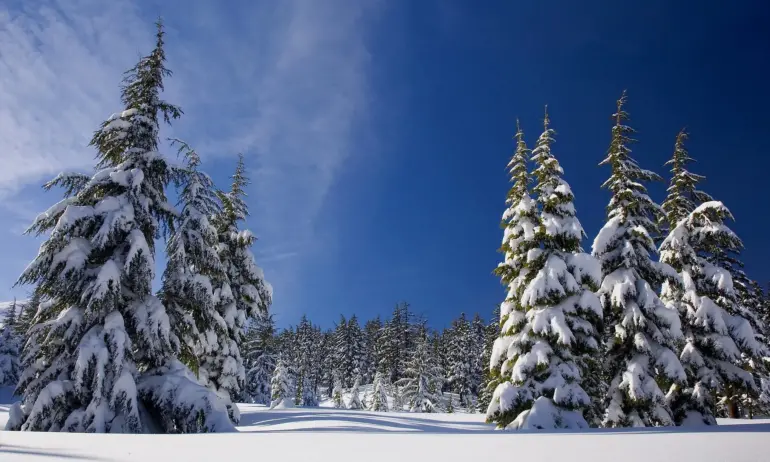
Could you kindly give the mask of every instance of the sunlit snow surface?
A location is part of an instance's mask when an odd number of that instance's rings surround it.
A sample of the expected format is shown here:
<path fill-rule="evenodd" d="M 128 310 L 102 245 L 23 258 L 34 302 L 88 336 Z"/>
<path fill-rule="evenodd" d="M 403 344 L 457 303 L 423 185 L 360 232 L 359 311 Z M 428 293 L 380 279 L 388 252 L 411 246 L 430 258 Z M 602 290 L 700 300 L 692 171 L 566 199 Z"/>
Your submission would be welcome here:
<path fill-rule="evenodd" d="M 770 435 L 770 420 L 738 421 L 721 420 L 720 427 L 694 432 L 673 431 L 669 429 L 635 430 L 592 430 L 580 433 L 498 432 L 483 422 L 483 414 L 431 414 L 385 413 L 339 410 L 328 407 L 269 410 L 263 406 L 241 404 L 241 433 L 197 435 L 105 435 L 16 432 L 0 432 L 0 461 L 150 461 L 176 462 L 199 461 L 251 460 L 391 462 L 424 461 L 473 461 L 488 460 L 601 462 L 670 461 L 728 461 L 733 462 L 766 460 Z M 0 392 L 0 426 L 5 424 L 10 392 L 6 389 Z"/>

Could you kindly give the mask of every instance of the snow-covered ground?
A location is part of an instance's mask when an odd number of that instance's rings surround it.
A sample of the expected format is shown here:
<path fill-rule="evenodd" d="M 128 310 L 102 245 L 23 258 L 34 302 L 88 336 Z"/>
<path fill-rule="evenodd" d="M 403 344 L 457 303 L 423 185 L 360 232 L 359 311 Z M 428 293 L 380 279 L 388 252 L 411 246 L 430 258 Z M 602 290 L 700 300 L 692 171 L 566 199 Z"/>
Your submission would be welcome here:
<path fill-rule="evenodd" d="M 432 460 L 449 461 L 501 460 L 598 462 L 603 461 L 727 461 L 734 462 L 767 460 L 770 431 L 770 421 L 721 421 L 720 427 L 691 432 L 668 429 L 534 433 L 493 431 L 480 414 L 435 414 L 381 413 L 332 409 L 328 407 L 269 410 L 263 406 L 242 404 L 240 433 L 197 435 L 108 435 L 14 432 L 0 432 L 0 461 L 73 460 L 96 461 L 184 461 L 254 460 L 399 462 Z M 7 420 L 8 404 L 0 404 L 0 426 Z M 0 403 L 8 403 L 11 399 L 8 388 L 0 391 Z"/>

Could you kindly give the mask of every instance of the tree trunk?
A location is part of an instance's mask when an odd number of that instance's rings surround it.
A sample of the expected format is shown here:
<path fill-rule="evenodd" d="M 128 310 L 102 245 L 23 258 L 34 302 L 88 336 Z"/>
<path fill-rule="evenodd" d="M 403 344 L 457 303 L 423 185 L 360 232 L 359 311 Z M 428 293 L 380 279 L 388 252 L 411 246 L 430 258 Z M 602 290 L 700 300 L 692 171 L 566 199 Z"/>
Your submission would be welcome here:
<path fill-rule="evenodd" d="M 732 419 L 736 419 L 739 418 L 738 411 L 738 403 L 731 399 L 726 403 L 727 407 L 728 417 Z"/>

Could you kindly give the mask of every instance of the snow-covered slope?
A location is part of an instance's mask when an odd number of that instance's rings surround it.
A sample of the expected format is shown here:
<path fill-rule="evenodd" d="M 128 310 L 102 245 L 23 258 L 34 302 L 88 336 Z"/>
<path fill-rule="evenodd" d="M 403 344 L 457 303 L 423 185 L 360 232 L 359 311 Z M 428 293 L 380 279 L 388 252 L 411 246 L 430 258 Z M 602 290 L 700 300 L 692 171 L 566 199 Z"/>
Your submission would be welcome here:
<path fill-rule="evenodd" d="M 241 404 L 242 418 L 241 433 L 197 435 L 106 435 L 12 432 L 0 433 L 0 458 L 3 462 L 45 460 L 176 461 L 204 461 L 253 459 L 303 461 L 403 462 L 420 460 L 467 461 L 486 459 L 489 454 L 509 454 L 505 459 L 537 462 L 543 461 L 628 462 L 658 460 L 755 462 L 766 458 L 770 421 L 722 426 L 697 432 L 662 429 L 539 433 L 493 431 L 480 414 L 433 414 L 381 413 L 324 408 L 269 410 L 263 406 Z M 0 408 L 0 425 L 4 424 L 8 405 L 2 404 Z M 10 399 L 9 394 L 0 389 L 0 399 Z"/>

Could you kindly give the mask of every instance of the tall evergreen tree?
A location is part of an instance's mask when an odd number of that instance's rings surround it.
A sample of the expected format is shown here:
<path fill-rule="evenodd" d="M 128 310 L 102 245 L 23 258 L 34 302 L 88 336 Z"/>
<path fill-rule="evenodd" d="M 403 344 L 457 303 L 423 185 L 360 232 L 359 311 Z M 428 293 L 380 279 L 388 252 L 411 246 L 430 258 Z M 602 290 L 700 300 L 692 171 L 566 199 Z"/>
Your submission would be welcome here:
<path fill-rule="evenodd" d="M 245 389 L 246 399 L 250 402 L 268 405 L 271 401 L 271 391 L 270 387 L 272 375 L 276 365 L 277 357 L 275 330 L 275 322 L 272 315 L 259 316 L 246 332 L 244 346 L 244 359 L 246 370 L 246 385 Z"/>
<path fill-rule="evenodd" d="M 374 319 L 370 320 L 365 323 L 363 332 L 364 338 L 364 348 L 363 363 L 362 367 L 363 371 L 363 379 L 366 384 L 372 382 L 377 371 L 377 366 L 381 358 L 381 354 L 378 347 L 379 343 L 379 339 L 383 326 L 379 316 Z"/>
<path fill-rule="evenodd" d="M 349 324 L 345 317 L 341 314 L 340 319 L 335 328 L 333 336 L 334 340 L 333 355 L 335 359 L 334 364 L 338 376 L 344 387 L 351 386 L 354 379 L 353 373 L 354 369 L 354 365 L 349 332 Z"/>
<path fill-rule="evenodd" d="M 466 318 L 465 313 L 461 313 L 460 317 L 452 322 L 452 326 L 448 332 L 449 338 L 449 350 L 450 354 L 449 377 L 450 389 L 459 395 L 460 405 L 466 405 L 471 399 L 472 389 L 471 364 L 473 360 L 473 353 L 471 349 L 470 338 L 470 326 Z"/>
<path fill-rule="evenodd" d="M 192 381 L 188 371 L 175 360 L 179 342 L 171 330 L 165 307 L 152 292 L 155 263 L 155 240 L 174 217 L 173 208 L 166 200 L 165 190 L 173 171 L 158 150 L 159 116 L 168 121 L 182 114 L 178 108 L 160 99 L 164 78 L 171 74 L 165 67 L 163 31 L 159 22 L 155 49 L 127 72 L 121 92 L 125 110 L 109 118 L 94 135 L 90 144 L 97 149 L 98 169 L 89 179 L 79 174 L 62 174 L 45 187 L 64 186 L 66 198 L 38 217 L 27 232 L 39 234 L 50 232 L 38 255 L 21 276 L 17 284 L 34 284 L 36 296 L 44 297 L 31 328 L 24 360 L 25 368 L 17 388 L 24 401 L 13 406 L 7 428 L 40 431 L 140 432 L 145 429 L 140 413 L 140 399 L 148 416 L 160 430 L 178 432 L 228 430 L 233 428 L 220 419 L 220 402 Z"/>
<path fill-rule="evenodd" d="M 17 307 L 16 299 L 7 309 L 0 325 L 0 386 L 15 386 L 18 382 L 21 372 L 20 355 L 22 337 L 18 333 L 16 329 Z"/>
<path fill-rule="evenodd" d="M 440 393 L 442 377 L 434 359 L 431 354 L 430 348 L 427 340 L 427 336 L 424 332 L 417 336 L 415 348 L 412 353 L 411 358 L 404 373 L 404 377 L 395 384 L 401 388 L 402 399 L 406 401 L 411 412 L 436 412 L 441 409 L 440 398 Z"/>
<path fill-rule="evenodd" d="M 507 207 L 502 216 L 503 238 L 500 250 L 504 254 L 504 259 L 495 270 L 495 274 L 501 277 L 501 281 L 508 289 L 508 293 L 503 303 L 497 308 L 499 315 L 492 328 L 495 338 L 501 337 L 492 344 L 502 346 L 510 341 L 511 337 L 519 333 L 519 326 L 504 332 L 500 330 L 511 316 L 518 317 L 512 311 L 525 312 L 519 301 L 524 282 L 526 257 L 529 250 L 537 247 L 536 234 L 539 223 L 537 205 L 530 195 L 529 187 L 531 180 L 528 168 L 531 152 L 525 143 L 523 131 L 517 119 L 516 148 L 508 164 L 508 169 L 512 186 L 507 195 L 506 200 Z M 493 354 L 494 347 L 490 346 L 489 355 L 486 403 L 491 404 L 493 391 L 502 383 L 509 382 L 511 378 L 500 374 L 502 363 L 507 360 L 501 349 Z M 494 411 L 488 411 L 487 418 L 492 418 Z M 513 418 L 506 418 L 505 426 Z"/>
<path fill-rule="evenodd" d="M 492 399 L 492 395 L 498 383 L 500 364 L 491 364 L 491 357 L 494 344 L 500 333 L 500 306 L 498 305 L 494 308 L 491 320 L 485 329 L 485 338 L 483 352 L 483 378 L 482 387 L 479 396 L 477 408 L 478 412 L 486 412 Z"/>
<path fill-rule="evenodd" d="M 491 364 L 503 363 L 500 369 L 501 383 L 497 386 L 487 413 L 487 419 L 496 422 L 498 427 L 515 429 L 582 428 L 588 426 L 581 411 L 590 404 L 589 396 L 580 384 L 587 357 L 598 352 L 597 327 L 602 316 L 601 305 L 594 292 L 602 275 L 598 262 L 589 255 L 581 253 L 580 242 L 584 234 L 575 212 L 572 190 L 562 178 L 563 170 L 551 152 L 554 134 L 546 111 L 543 131 L 533 152 L 533 159 L 537 165 L 534 174 L 538 181 L 534 189 L 540 210 L 534 235 L 520 258 L 523 268 L 517 276 L 504 275 L 509 282 L 509 294 L 501 309 L 504 320 L 501 335 L 495 343 Z"/>
<path fill-rule="evenodd" d="M 737 252 L 743 244 L 724 222 L 733 216 L 721 202 L 708 201 L 700 205 L 678 222 L 661 245 L 661 261 L 669 264 L 681 273 L 683 288 L 664 283 L 661 298 L 679 309 L 682 317 L 685 343 L 680 355 L 688 380 L 686 388 L 673 386 L 668 397 L 674 412 L 674 417 L 678 425 L 716 425 L 714 395 L 732 389 L 756 392 L 757 385 L 751 372 L 744 369 L 744 358 L 758 358 L 766 351 L 758 341 L 751 325 L 741 314 L 730 271 L 712 257 L 721 252 Z"/>
<path fill-rule="evenodd" d="M 410 346 L 412 342 L 413 331 L 410 317 L 409 306 L 406 302 L 397 304 L 390 319 L 385 323 L 380 340 L 380 350 L 382 355 L 380 367 L 382 371 L 390 374 L 390 381 L 394 383 L 403 376 L 406 365 L 409 360 Z"/>
<path fill-rule="evenodd" d="M 250 231 L 239 228 L 241 222 L 246 220 L 249 215 L 245 199 L 246 194 L 245 189 L 249 182 L 246 176 L 244 161 L 241 154 L 237 164 L 230 191 L 217 193 L 223 209 L 212 219 L 219 235 L 217 249 L 226 277 L 214 290 L 214 296 L 217 303 L 217 309 L 227 326 L 227 335 L 219 337 L 215 354 L 205 360 L 205 367 L 209 374 L 208 381 L 210 386 L 222 396 L 228 397 L 234 402 L 240 396 L 245 380 L 245 370 L 240 350 L 242 335 L 248 319 L 266 314 L 272 302 L 272 287 L 265 281 L 263 271 L 256 264 L 251 248 L 256 238 Z M 233 407 L 231 411 L 231 417 L 236 424 L 239 419 L 237 408 Z"/>
<path fill-rule="evenodd" d="M 307 317 L 303 315 L 299 324 L 296 329 L 296 343 L 298 350 L 298 362 L 296 367 L 297 381 L 297 392 L 300 399 L 300 405 L 307 407 L 313 407 L 318 405 L 318 400 L 316 386 L 317 382 L 314 375 L 314 361 L 316 360 L 314 353 L 319 347 L 318 340 L 312 325 Z"/>
<path fill-rule="evenodd" d="M 352 367 L 350 373 L 352 377 L 359 377 L 360 380 L 363 380 L 365 376 L 365 344 L 364 335 L 361 329 L 357 316 L 353 315 L 348 321 L 348 325 L 347 329 L 349 346 L 348 344 L 349 355 L 351 359 L 350 363 Z"/>
<path fill-rule="evenodd" d="M 649 171 L 641 169 L 631 156 L 632 128 L 626 124 L 628 115 L 624 108 L 627 99 L 625 90 L 617 103 L 611 141 L 607 156 L 600 164 L 611 166 L 611 177 L 602 185 L 613 194 L 607 209 L 608 219 L 594 241 L 593 254 L 602 264 L 603 280 L 599 292 L 604 314 L 606 351 L 604 368 L 609 382 L 602 425 L 613 427 L 624 426 L 654 426 L 674 424 L 661 387 L 676 383 L 683 384 L 687 378 L 675 352 L 677 342 L 681 337 L 681 326 L 677 310 L 662 303 L 656 293 L 656 288 L 668 278 L 678 283 L 676 275 L 671 267 L 652 260 L 651 255 L 657 252 L 654 241 L 659 233 L 656 221 L 661 209 L 648 195 L 644 182 L 661 180 L 659 176 Z"/>
<path fill-rule="evenodd" d="M 487 327 L 480 315 L 476 313 L 471 323 L 469 335 L 470 339 L 470 382 L 471 394 L 477 397 L 481 395 L 484 385 L 485 370 L 488 362 L 485 354 L 486 332 Z"/>
<path fill-rule="evenodd" d="M 167 310 L 172 328 L 180 343 L 180 359 L 206 384 L 208 380 L 208 370 L 200 371 L 201 357 L 215 355 L 218 348 L 217 338 L 227 336 L 227 325 L 216 309 L 213 288 L 224 279 L 225 275 L 216 249 L 217 241 L 217 230 L 208 220 L 220 210 L 213 184 L 209 176 L 199 170 L 200 158 L 196 152 L 184 142 L 173 140 L 180 144 L 179 151 L 186 159 L 186 168 L 178 170 L 178 182 L 182 187 L 179 200 L 182 211 L 176 219 L 176 225 L 167 244 L 167 265 L 163 275 L 163 284 L 160 296 Z"/>

